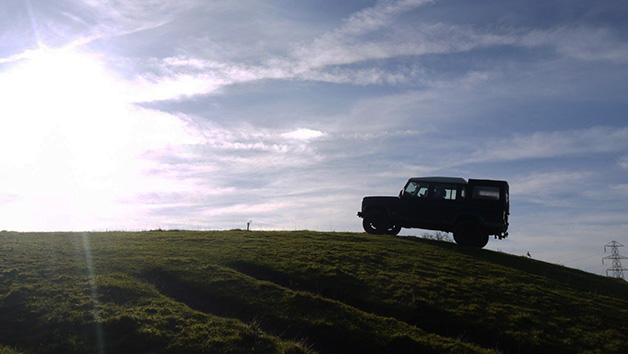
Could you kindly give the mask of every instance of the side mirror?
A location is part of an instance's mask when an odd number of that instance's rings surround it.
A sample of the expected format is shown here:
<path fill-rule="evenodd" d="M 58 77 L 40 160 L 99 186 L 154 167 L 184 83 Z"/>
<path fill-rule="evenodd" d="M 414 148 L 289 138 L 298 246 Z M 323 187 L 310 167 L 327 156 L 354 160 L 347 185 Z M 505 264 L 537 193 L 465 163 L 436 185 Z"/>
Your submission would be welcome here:
<path fill-rule="evenodd" d="M 404 194 L 404 189 L 402 189 L 399 193 L 399 198 L 401 198 Z"/>

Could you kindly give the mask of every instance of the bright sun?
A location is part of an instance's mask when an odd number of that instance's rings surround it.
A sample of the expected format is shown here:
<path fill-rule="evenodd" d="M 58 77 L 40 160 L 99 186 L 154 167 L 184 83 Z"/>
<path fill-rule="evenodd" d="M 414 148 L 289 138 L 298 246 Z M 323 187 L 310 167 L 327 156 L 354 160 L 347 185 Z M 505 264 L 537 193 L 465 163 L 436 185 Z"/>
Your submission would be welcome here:
<path fill-rule="evenodd" d="M 1 136 L 0 148 L 5 152 L 1 158 L 4 180 L 3 192 L 19 199 L 9 212 L 14 222 L 18 219 L 34 228 L 48 228 L 56 220 L 62 220 L 74 215 L 74 223 L 88 219 L 97 205 L 107 213 L 107 198 L 96 185 L 104 183 L 106 174 L 117 169 L 116 150 L 124 147 L 110 141 L 115 129 L 124 136 L 124 124 L 116 120 L 124 110 L 124 104 L 113 80 L 96 57 L 68 50 L 41 49 L 33 52 L 0 77 L 0 96 L 3 102 L 0 112 L 2 119 L 0 124 Z M 77 225 L 66 225 L 71 229 Z"/>
<path fill-rule="evenodd" d="M 115 112 L 123 103 L 113 80 L 109 77 L 97 58 L 71 51 L 43 49 L 30 54 L 30 58 L 19 63 L 2 76 L 0 83 L 0 95 L 6 103 L 1 107 L 4 119 L 2 127 L 5 134 L 10 132 L 10 136 L 5 137 L 4 143 L 10 142 L 11 146 L 22 146 L 25 139 L 31 142 L 25 151 L 19 151 L 19 160 L 23 162 L 33 157 L 28 154 L 39 153 L 39 148 L 66 148 L 80 154 L 80 149 L 94 148 L 93 135 L 106 135 L 108 131 L 102 131 L 101 116 L 115 117 Z M 55 146 L 49 146 L 50 141 Z M 46 150 L 47 155 L 52 151 Z"/>
<path fill-rule="evenodd" d="M 26 58 L 12 64 L 12 68 L 0 73 L 0 148 L 0 172 L 3 182 L 0 186 L 0 220 L 5 225 L 14 225 L 15 229 L 37 230 L 64 229 L 91 229 L 100 227 L 98 221 L 108 217 L 112 219 L 127 212 L 119 202 L 134 193 L 141 193 L 149 187 L 143 171 L 149 168 L 145 161 L 137 158 L 145 151 L 159 148 L 163 141 L 176 141 L 181 130 L 181 122 L 165 116 L 133 106 L 126 83 L 115 78 L 97 56 L 66 49 L 41 49 L 27 54 Z"/>

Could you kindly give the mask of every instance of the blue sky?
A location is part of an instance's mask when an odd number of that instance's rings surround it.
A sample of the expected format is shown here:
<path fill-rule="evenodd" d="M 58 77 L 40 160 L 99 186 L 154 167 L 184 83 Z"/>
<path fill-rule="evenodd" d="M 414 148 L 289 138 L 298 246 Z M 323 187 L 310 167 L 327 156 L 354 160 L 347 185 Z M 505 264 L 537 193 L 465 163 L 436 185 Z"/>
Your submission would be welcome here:
<path fill-rule="evenodd" d="M 81 1 L 7 0 L 0 15 L 0 179 L 0 228 L 23 231 L 84 230 L 137 230 L 159 228 L 210 229 L 244 228 L 249 220 L 253 229 L 362 231 L 357 213 L 364 195 L 396 195 L 408 177 L 434 175 L 508 180 L 512 190 L 510 238 L 490 241 L 488 248 L 521 255 L 529 251 L 534 258 L 604 274 L 603 246 L 614 239 L 628 246 L 628 22 L 628 5 L 622 1 L 342 1 Z M 401 234 L 419 235 L 421 230 L 407 230 Z"/>

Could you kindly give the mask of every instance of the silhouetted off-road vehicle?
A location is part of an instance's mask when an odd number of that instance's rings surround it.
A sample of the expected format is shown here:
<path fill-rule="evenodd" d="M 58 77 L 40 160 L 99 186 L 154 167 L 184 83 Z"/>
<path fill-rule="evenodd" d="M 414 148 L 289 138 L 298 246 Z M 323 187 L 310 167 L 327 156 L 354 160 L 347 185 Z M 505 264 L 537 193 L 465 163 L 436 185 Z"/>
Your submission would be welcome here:
<path fill-rule="evenodd" d="M 402 228 L 416 228 L 452 232 L 457 244 L 482 248 L 487 244 L 490 234 L 500 239 L 507 237 L 509 209 L 509 184 L 505 181 L 468 179 L 445 177 L 421 177 L 419 178 L 410 178 L 397 197 L 368 196 L 363 198 L 361 211 L 357 215 L 363 218 L 363 226 L 366 232 L 373 234 L 382 234 L 397 235 Z"/>

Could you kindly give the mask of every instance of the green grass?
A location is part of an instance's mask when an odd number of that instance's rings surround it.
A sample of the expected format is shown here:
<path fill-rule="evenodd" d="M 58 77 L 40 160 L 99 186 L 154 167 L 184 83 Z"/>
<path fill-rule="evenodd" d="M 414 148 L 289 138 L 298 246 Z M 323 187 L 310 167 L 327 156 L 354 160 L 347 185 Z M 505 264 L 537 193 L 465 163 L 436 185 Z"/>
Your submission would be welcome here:
<path fill-rule="evenodd" d="M 219 232 L 159 231 L 135 233 L 0 233 L 0 353 L 419 353 L 473 353 L 488 352 L 521 353 L 628 353 L 628 283 L 546 263 L 490 251 L 464 248 L 451 243 L 411 238 L 348 233 L 223 231 Z"/>

